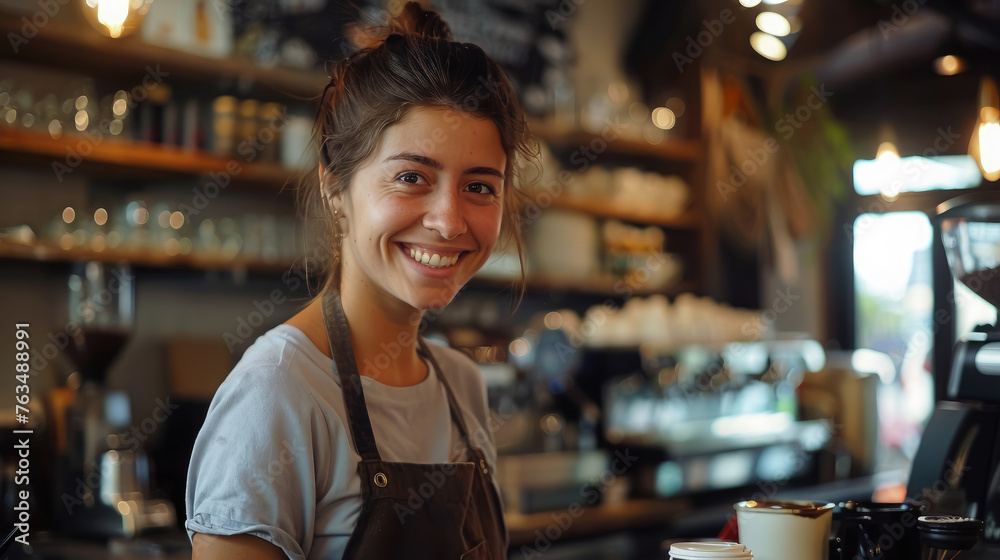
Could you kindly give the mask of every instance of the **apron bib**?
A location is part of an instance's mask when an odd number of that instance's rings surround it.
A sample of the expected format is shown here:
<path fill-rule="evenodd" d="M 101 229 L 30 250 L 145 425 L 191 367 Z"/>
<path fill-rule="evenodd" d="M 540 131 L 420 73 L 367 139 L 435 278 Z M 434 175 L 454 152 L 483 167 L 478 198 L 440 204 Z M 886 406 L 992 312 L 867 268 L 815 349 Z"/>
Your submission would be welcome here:
<path fill-rule="evenodd" d="M 347 321 L 338 290 L 328 290 L 323 296 L 323 318 L 333 358 L 333 367 L 340 380 L 350 432 L 361 460 L 357 466 L 361 481 L 362 508 L 355 528 L 346 547 L 344 558 L 429 560 L 468 559 L 502 560 L 506 558 L 507 534 L 499 498 L 491 479 L 484 453 L 472 445 L 466 425 L 443 373 L 423 339 L 419 339 L 419 353 L 431 362 L 446 393 L 451 416 L 466 446 L 465 462 L 426 464 L 382 461 L 377 448 L 350 339 Z"/>

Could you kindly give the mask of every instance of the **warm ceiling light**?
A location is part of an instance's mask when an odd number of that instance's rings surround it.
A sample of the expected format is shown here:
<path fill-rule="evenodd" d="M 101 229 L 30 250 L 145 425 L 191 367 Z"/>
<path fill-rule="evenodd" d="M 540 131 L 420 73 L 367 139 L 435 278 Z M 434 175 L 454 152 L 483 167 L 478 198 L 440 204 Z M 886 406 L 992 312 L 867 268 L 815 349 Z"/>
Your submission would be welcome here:
<path fill-rule="evenodd" d="M 996 83 L 989 77 L 984 77 L 980 85 L 979 102 L 979 112 L 977 122 L 973 132 L 969 147 L 969 155 L 975 159 L 985 179 L 992 182 L 1000 179 L 1000 100 Z"/>
<path fill-rule="evenodd" d="M 953 55 L 948 55 L 937 58 L 934 62 L 934 66 L 935 70 L 938 74 L 948 76 L 957 74 L 961 72 L 965 69 L 964 61 L 960 58 Z"/>
<path fill-rule="evenodd" d="M 768 5 L 776 5 L 785 3 L 788 0 L 764 0 L 764 3 Z"/>
<path fill-rule="evenodd" d="M 882 141 L 878 148 L 876 158 L 879 173 L 883 179 L 882 180 L 879 188 L 881 196 L 887 201 L 894 201 L 899 195 L 899 186 L 896 179 L 899 175 L 901 167 L 901 159 L 895 145 L 890 141 Z"/>
<path fill-rule="evenodd" d="M 761 0 L 740 0 L 740 3 L 743 7 L 750 8 L 754 7 L 760 4 Z"/>
<path fill-rule="evenodd" d="M 894 144 L 890 141 L 880 142 L 875 159 L 893 158 L 897 160 L 900 158 L 898 151 Z"/>
<path fill-rule="evenodd" d="M 758 28 L 766 33 L 779 37 L 787 36 L 791 30 L 791 25 L 786 17 L 774 12 L 763 12 L 758 14 L 755 20 Z"/>
<path fill-rule="evenodd" d="M 106 27 L 111 37 L 116 38 L 120 37 L 129 11 L 129 0 L 100 0 L 97 6 L 97 13 L 98 21 Z"/>
<path fill-rule="evenodd" d="M 88 22 L 104 34 L 113 38 L 117 38 L 127 35 L 137 29 L 148 11 L 149 7 L 153 0 L 82 0 L 83 13 Z M 67 0 L 60 0 L 59 4 L 65 4 Z"/>
<path fill-rule="evenodd" d="M 981 124 L 978 131 L 978 139 L 981 147 L 980 156 L 982 169 L 987 178 L 991 176 L 1000 176 L 1000 123 L 994 122 L 990 122 Z"/>
<path fill-rule="evenodd" d="M 787 54 L 787 49 L 782 41 L 770 34 L 758 31 L 753 33 L 750 38 L 751 45 L 756 52 L 765 58 L 776 61 L 783 60 Z"/>

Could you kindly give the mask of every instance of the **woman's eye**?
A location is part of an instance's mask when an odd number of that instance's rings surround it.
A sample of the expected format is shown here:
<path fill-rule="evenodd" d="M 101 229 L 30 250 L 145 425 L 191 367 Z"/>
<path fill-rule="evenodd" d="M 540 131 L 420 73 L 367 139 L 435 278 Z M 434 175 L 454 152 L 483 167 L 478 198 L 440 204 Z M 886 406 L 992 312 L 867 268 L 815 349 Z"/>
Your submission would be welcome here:
<path fill-rule="evenodd" d="M 418 174 L 414 172 L 407 172 L 398 176 L 398 180 L 408 183 L 414 184 L 418 184 L 422 181 L 422 177 Z"/>
<path fill-rule="evenodd" d="M 467 186 L 467 188 L 470 192 L 481 194 L 495 194 L 495 191 L 493 187 L 485 183 L 473 183 Z"/>

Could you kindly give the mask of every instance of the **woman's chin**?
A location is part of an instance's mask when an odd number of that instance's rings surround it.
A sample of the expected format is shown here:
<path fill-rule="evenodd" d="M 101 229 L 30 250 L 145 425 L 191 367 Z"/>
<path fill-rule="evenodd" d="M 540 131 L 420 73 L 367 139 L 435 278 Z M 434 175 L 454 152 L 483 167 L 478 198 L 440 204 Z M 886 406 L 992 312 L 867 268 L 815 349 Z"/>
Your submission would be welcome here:
<path fill-rule="evenodd" d="M 450 288 L 445 288 L 438 291 L 425 291 L 419 294 L 414 294 L 409 300 L 410 305 L 416 309 L 423 311 L 436 311 L 441 309 L 448 305 L 454 298 L 457 294 L 457 290 Z"/>

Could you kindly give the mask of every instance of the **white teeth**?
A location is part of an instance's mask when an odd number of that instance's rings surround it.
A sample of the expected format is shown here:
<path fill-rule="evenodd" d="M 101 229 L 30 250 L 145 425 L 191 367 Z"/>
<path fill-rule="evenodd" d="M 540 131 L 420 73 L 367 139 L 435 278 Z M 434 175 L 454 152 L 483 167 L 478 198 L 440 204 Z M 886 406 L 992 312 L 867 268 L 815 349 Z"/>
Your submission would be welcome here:
<path fill-rule="evenodd" d="M 409 251 L 411 258 L 428 266 L 434 268 L 440 268 L 452 266 L 458 262 L 459 255 L 450 256 L 442 256 L 437 254 L 433 254 L 416 249 L 411 248 Z"/>

